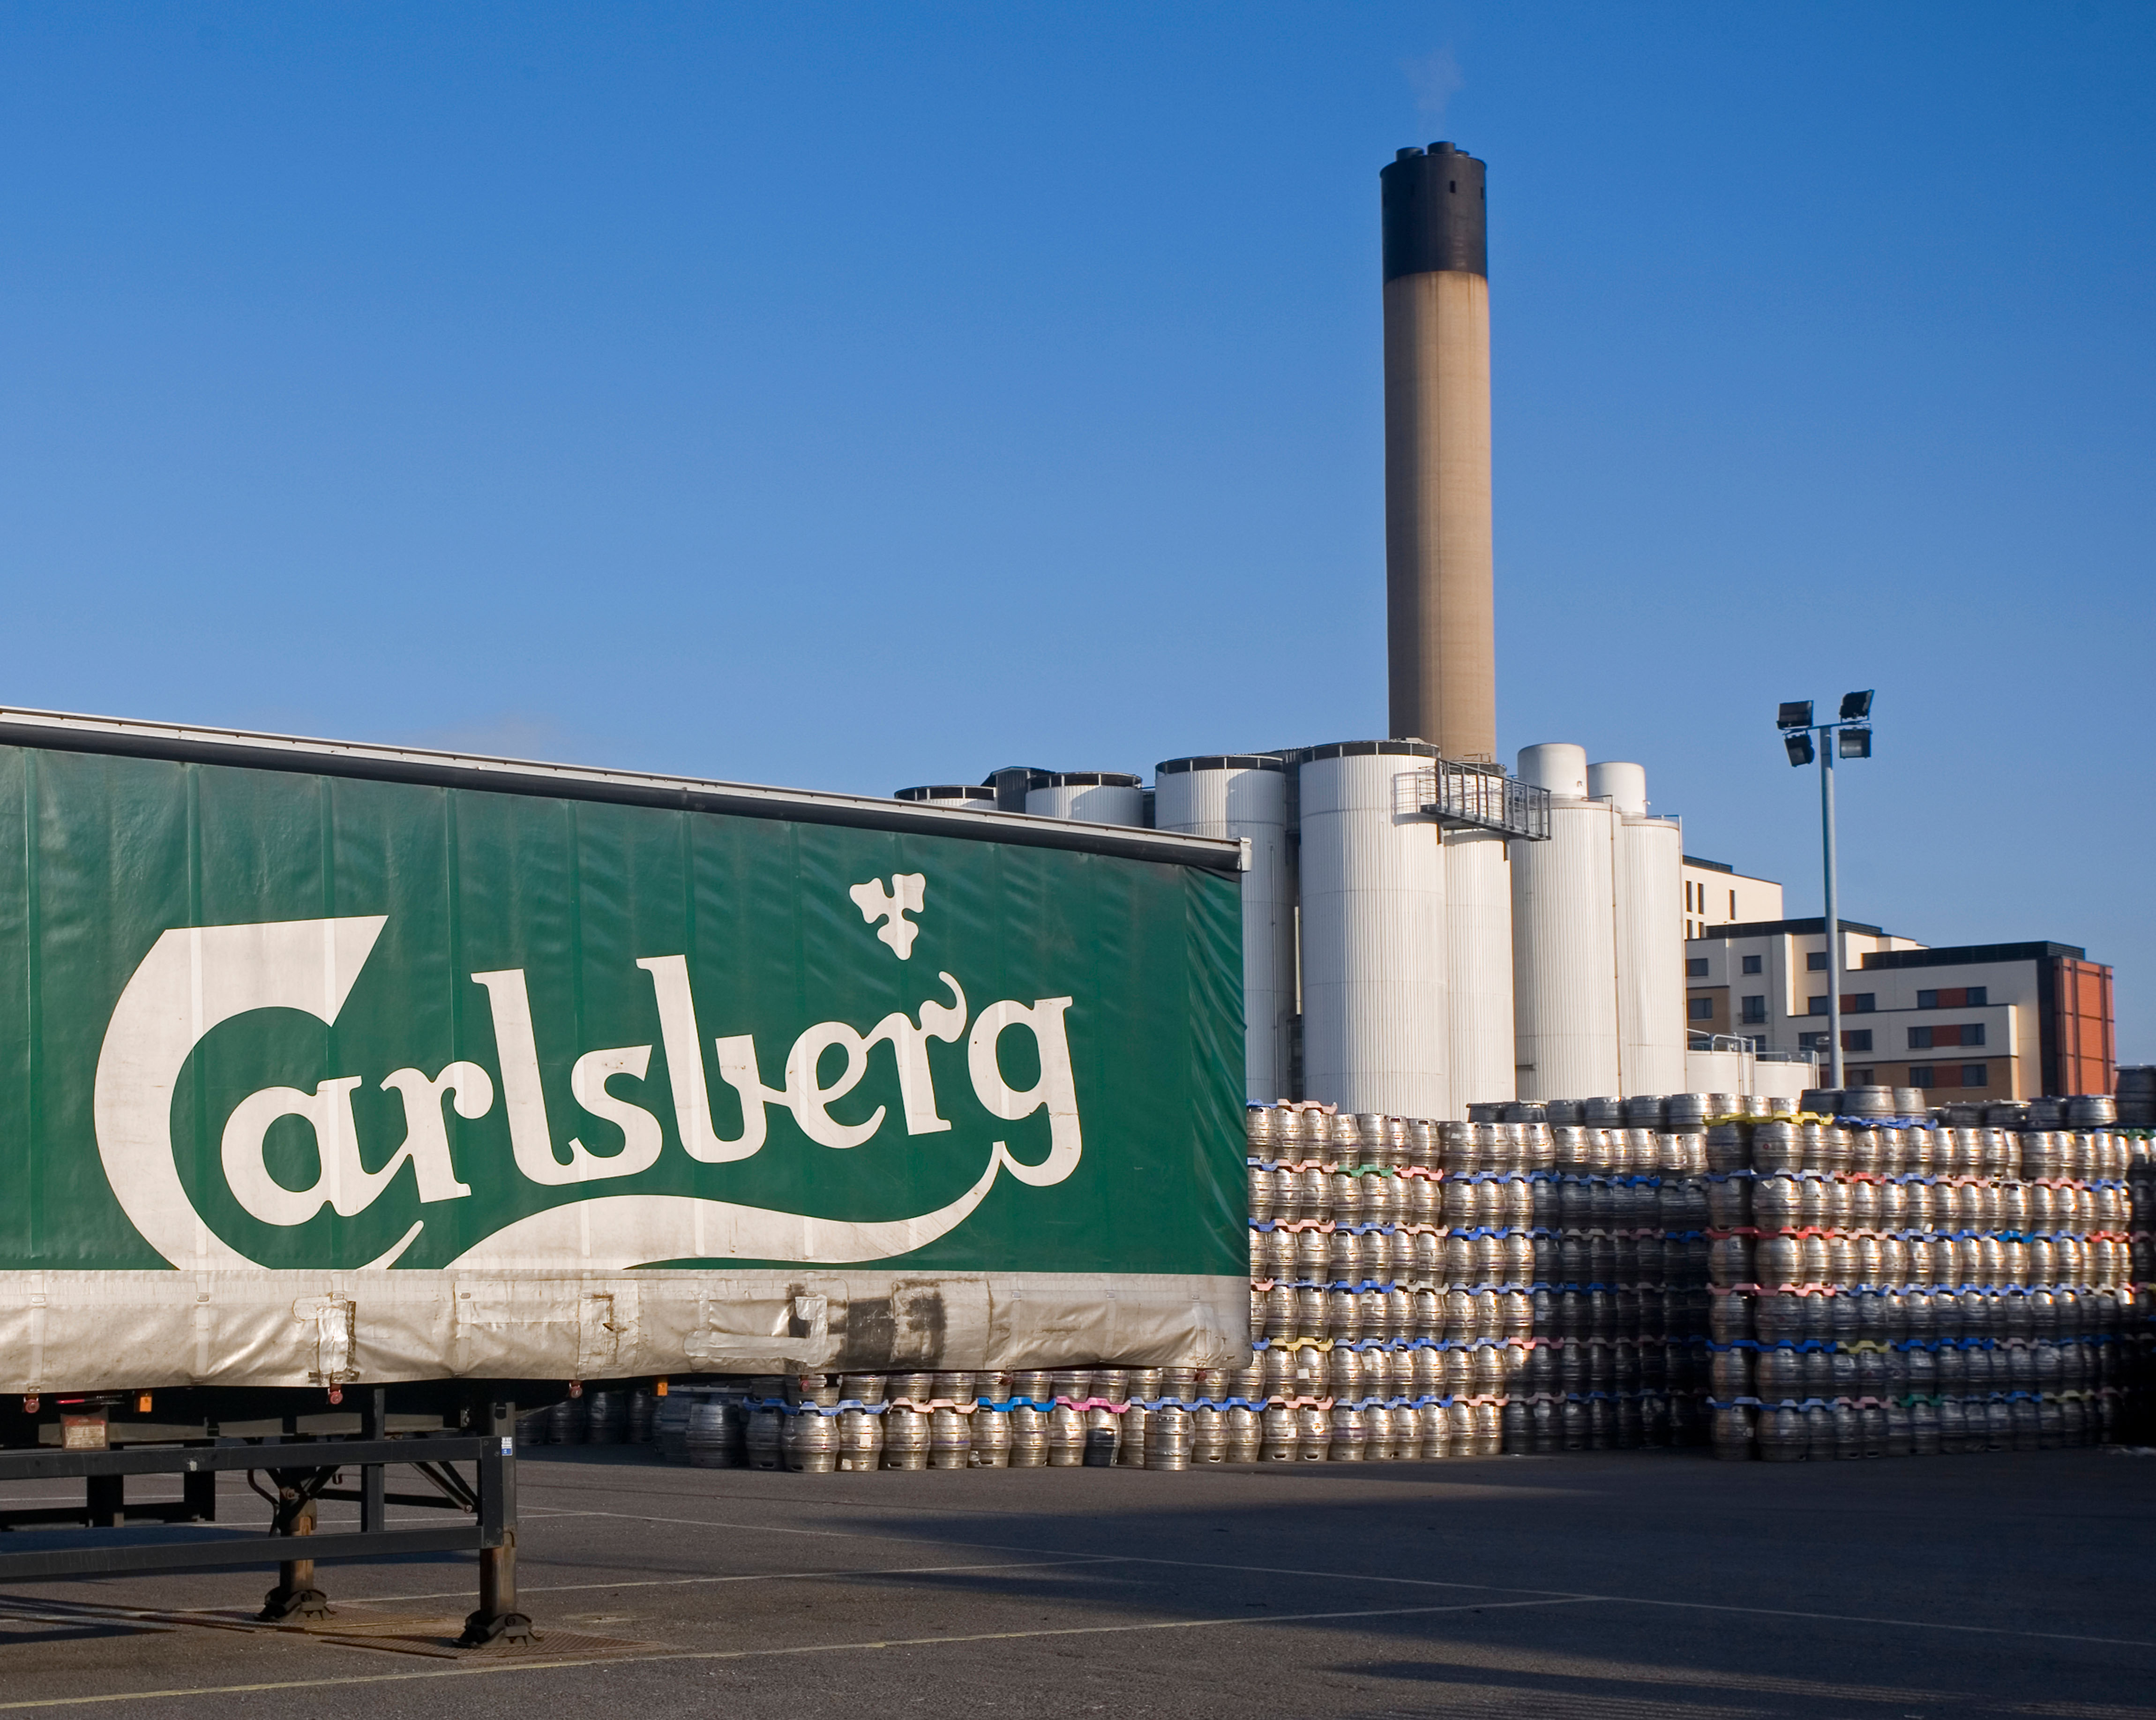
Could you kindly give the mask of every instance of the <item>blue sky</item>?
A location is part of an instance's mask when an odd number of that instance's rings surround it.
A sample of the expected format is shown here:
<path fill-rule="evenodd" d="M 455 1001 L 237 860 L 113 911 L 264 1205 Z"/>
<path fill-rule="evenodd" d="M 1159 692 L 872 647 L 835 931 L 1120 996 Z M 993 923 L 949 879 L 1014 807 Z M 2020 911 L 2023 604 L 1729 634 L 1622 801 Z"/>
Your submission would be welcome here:
<path fill-rule="evenodd" d="M 457 747 L 872 793 L 1017 762 L 1147 771 L 1163 757 L 1379 733 L 1384 707 L 1376 171 L 1399 145 L 1452 138 L 1491 162 L 1502 747 L 1556 738 L 1646 763 L 1657 808 L 1684 815 L 1690 849 L 1788 881 L 1791 911 L 1818 911 L 1816 780 L 1785 766 L 1770 724 L 1777 700 L 1876 686 L 1879 755 L 1842 776 L 1845 913 L 1931 942 L 2056 938 L 2118 967 L 2123 1055 L 2156 1060 L 2150 688 L 2152 444 L 2156 443 L 2156 12 L 2144 6 L 232 7 L 1 6 L 0 701 Z"/>

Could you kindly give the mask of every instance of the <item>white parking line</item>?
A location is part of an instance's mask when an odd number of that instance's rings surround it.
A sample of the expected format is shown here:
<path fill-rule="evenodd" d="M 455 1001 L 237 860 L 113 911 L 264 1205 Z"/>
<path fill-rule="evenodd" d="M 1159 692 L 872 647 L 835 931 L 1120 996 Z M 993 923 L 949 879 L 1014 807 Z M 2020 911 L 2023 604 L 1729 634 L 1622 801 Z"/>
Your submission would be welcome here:
<path fill-rule="evenodd" d="M 1573 1604 L 1585 1597 L 1560 1596 L 1535 1600 L 1205 1619 L 1145 1621 L 1140 1623 L 718 1651 L 667 1651 L 526 1663 L 504 1662 L 423 1671 L 139 1691 L 0 1702 L 0 1712 L 298 1690 L 574 1669 L 590 1666 L 663 1662 L 709 1662 L 1029 1640 L 1396 1617 Z"/>

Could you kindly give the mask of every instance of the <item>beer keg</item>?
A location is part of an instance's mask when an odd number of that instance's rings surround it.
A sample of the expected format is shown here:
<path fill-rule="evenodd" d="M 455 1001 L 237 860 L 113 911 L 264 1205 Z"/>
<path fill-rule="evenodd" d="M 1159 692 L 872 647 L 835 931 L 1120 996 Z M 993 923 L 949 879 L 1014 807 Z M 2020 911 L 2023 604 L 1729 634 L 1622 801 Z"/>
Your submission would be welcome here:
<path fill-rule="evenodd" d="M 896 1471 L 921 1471 L 929 1467 L 931 1448 L 931 1413 L 907 1407 L 893 1406 L 882 1413 L 883 1431 L 882 1468 Z"/>
<path fill-rule="evenodd" d="M 1009 1411 L 1010 1447 L 1009 1467 L 1030 1469 L 1045 1466 L 1049 1461 L 1049 1423 L 1050 1413 L 1034 1407 L 1017 1405 Z"/>
<path fill-rule="evenodd" d="M 1050 1466 L 1079 1466 L 1084 1460 L 1086 1440 L 1086 1413 L 1066 1402 L 1060 1402 L 1050 1414 L 1048 1432 L 1048 1461 Z"/>
<path fill-rule="evenodd" d="M 786 1416 L 777 1408 L 758 1408 L 749 1412 L 745 1435 L 747 1466 L 755 1470 L 776 1471 L 783 1467 L 783 1450 Z"/>
<path fill-rule="evenodd" d="M 810 1408 L 783 1417 L 782 1455 L 786 1469 L 798 1473 L 829 1474 L 835 1468 L 838 1443 L 835 1416 L 828 1415 Z"/>
<path fill-rule="evenodd" d="M 740 1401 L 705 1395 L 690 1403 L 683 1435 L 685 1456 L 690 1466 L 703 1468 L 727 1468 L 742 1466 L 747 1461 L 746 1435 L 747 1414 Z"/>

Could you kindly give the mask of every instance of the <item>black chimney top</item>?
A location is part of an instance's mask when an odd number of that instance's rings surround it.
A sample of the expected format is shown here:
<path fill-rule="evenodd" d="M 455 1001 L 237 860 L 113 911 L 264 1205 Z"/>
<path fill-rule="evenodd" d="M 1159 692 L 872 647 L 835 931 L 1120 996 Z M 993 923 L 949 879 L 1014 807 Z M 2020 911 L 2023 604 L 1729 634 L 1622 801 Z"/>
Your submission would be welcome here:
<path fill-rule="evenodd" d="M 1428 150 L 1404 149 L 1380 172 L 1383 280 L 1424 272 L 1450 270 L 1487 275 L 1485 182 L 1486 163 L 1442 141 Z"/>

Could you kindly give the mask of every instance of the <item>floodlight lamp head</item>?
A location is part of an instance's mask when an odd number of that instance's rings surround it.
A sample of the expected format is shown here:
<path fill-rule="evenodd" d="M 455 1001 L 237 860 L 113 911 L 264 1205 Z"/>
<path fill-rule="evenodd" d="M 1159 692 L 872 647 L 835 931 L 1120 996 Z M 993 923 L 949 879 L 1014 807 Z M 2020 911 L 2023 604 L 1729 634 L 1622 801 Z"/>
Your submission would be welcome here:
<path fill-rule="evenodd" d="M 1779 708 L 1778 727 L 1784 730 L 1806 729 L 1813 725 L 1813 701 L 1783 701 Z"/>
<path fill-rule="evenodd" d="M 1801 767 L 1813 762 L 1816 755 L 1810 732 L 1799 728 L 1785 735 L 1784 743 L 1792 767 Z"/>
<path fill-rule="evenodd" d="M 1838 730 L 1839 755 L 1844 758 L 1869 758 L 1871 755 L 1871 729 L 1868 727 L 1848 727 Z"/>
<path fill-rule="evenodd" d="M 1870 716 L 1874 693 L 1871 689 L 1861 691 L 1853 691 L 1845 695 L 1840 706 L 1840 721 L 1845 722 L 1866 721 Z"/>

